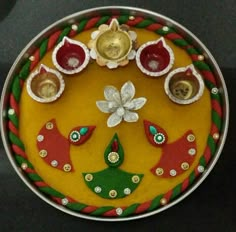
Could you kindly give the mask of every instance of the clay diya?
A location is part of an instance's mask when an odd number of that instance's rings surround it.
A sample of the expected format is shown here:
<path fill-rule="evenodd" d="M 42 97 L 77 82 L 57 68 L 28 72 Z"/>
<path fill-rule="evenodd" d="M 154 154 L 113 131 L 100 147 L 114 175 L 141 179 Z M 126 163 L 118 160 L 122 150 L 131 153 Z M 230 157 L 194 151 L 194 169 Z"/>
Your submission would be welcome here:
<path fill-rule="evenodd" d="M 56 46 L 53 52 L 52 57 L 53 63 L 58 70 L 63 73 L 71 75 L 71 74 L 75 74 L 80 72 L 88 65 L 90 57 L 89 55 L 89 51 L 86 46 L 82 43 L 76 40 L 69 39 L 68 37 L 64 37 L 62 41 Z"/>
<path fill-rule="evenodd" d="M 32 73 L 27 80 L 27 91 L 30 96 L 36 101 L 40 102 L 41 103 L 47 103 L 52 102 L 58 99 L 64 91 L 65 85 L 62 75 L 57 71 L 49 68 L 46 66 L 41 64 L 39 69 Z"/>
<path fill-rule="evenodd" d="M 136 56 L 136 61 L 137 65 L 142 72 L 147 75 L 150 76 L 156 77 L 161 76 L 169 72 L 173 65 L 174 61 L 174 55 L 172 50 L 166 43 L 163 37 L 162 37 L 156 41 L 150 41 L 142 45 L 138 50 Z"/>
<path fill-rule="evenodd" d="M 198 100 L 202 95 L 204 91 L 204 84 L 203 80 L 201 76 L 195 69 L 193 65 L 190 65 L 186 67 L 178 68 L 169 73 L 165 81 L 164 87 L 166 93 L 173 102 L 180 104 L 189 104 L 194 102 Z"/>
<path fill-rule="evenodd" d="M 97 64 L 101 66 L 106 66 L 111 69 L 117 68 L 119 66 L 124 66 L 128 64 L 130 60 L 134 59 L 136 54 L 135 47 L 136 40 L 137 36 L 134 31 L 130 31 L 128 26 L 124 25 L 120 25 L 116 18 L 112 20 L 109 26 L 104 24 L 99 27 L 97 31 L 94 31 L 91 35 L 91 39 L 88 46 L 91 50 L 90 53 L 91 58 L 96 60 Z"/>

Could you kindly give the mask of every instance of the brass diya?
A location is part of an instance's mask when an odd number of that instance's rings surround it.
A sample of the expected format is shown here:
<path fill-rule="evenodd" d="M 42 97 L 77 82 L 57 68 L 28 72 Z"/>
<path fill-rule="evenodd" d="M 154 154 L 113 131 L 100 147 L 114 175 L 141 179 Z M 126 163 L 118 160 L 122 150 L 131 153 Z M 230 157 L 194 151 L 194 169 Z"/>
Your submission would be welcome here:
<path fill-rule="evenodd" d="M 123 66 L 127 64 L 131 60 L 135 58 L 136 53 L 133 49 L 136 39 L 136 33 L 132 31 L 129 31 L 129 27 L 119 26 L 117 19 L 112 19 L 110 25 L 101 25 L 98 29 L 98 31 L 93 32 L 91 36 L 92 38 L 88 45 L 91 49 L 90 55 L 94 59 L 96 59 L 97 63 L 101 66 L 105 66 L 105 65 L 109 68 L 116 68 L 119 66 Z"/>
<path fill-rule="evenodd" d="M 189 66 L 181 68 L 176 69 L 169 73 L 165 81 L 165 91 L 166 93 L 173 102 L 180 104 L 189 104 L 194 102 L 198 100 L 202 96 L 204 89 L 204 84 L 203 80 L 201 76 L 195 69 L 193 65 L 189 65 Z"/>
<path fill-rule="evenodd" d="M 47 103 L 52 102 L 58 99 L 61 95 L 64 90 L 65 86 L 64 81 L 62 75 L 58 72 L 45 66 L 46 65 L 41 65 L 39 69 L 32 73 L 27 80 L 27 91 L 30 96 L 36 101 L 43 103 Z"/>

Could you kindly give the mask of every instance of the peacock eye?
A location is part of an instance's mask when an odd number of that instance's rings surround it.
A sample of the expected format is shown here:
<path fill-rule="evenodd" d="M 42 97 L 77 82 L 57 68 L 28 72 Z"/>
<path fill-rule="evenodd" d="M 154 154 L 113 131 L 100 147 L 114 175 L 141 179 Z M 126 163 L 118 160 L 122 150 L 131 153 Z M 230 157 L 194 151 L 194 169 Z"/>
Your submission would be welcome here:
<path fill-rule="evenodd" d="M 145 133 L 149 142 L 154 146 L 158 147 L 163 145 L 167 143 L 168 138 L 167 134 L 164 129 L 159 126 L 155 124 L 150 122 L 151 121 L 144 120 L 144 125 Z"/>
<path fill-rule="evenodd" d="M 70 143 L 74 145 L 80 145 L 87 141 L 91 136 L 93 131 L 95 128 L 95 126 L 78 126 L 80 127 L 73 128 L 70 132 L 68 138 Z"/>

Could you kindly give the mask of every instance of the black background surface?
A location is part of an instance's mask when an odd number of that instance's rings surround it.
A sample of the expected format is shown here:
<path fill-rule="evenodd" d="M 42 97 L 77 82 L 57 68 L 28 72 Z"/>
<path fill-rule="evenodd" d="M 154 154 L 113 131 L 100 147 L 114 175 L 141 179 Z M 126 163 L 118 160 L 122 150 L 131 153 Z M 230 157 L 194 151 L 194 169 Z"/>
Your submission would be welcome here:
<path fill-rule="evenodd" d="M 236 193 L 235 175 L 236 169 L 235 136 L 236 122 L 235 124 L 236 111 L 234 106 L 236 98 L 236 25 L 236 4 L 234 0 L 218 1 L 189 0 L 173 1 L 155 0 L 117 1 L 67 0 L 0 0 L 0 86 L 1 90 L 8 72 L 16 57 L 32 38 L 52 23 L 72 13 L 97 6 L 116 5 L 134 6 L 155 11 L 173 19 L 189 29 L 206 45 L 217 61 L 223 73 L 228 89 L 231 109 L 229 133 L 221 156 L 213 170 L 203 183 L 192 194 L 175 206 L 159 214 L 139 220 L 124 222 L 98 222 L 77 218 L 66 214 L 50 206 L 35 195 L 18 177 L 9 162 L 1 143 L 0 146 L 0 231 L 130 231 L 184 231 L 215 231 L 236 232 L 236 203 L 235 199 Z"/>

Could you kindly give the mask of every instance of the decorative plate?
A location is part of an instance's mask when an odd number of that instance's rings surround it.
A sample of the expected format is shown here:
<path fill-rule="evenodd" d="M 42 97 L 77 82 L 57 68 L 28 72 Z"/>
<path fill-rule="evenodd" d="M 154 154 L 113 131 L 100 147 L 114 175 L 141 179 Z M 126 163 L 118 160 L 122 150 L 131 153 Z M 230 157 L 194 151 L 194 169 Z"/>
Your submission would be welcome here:
<path fill-rule="evenodd" d="M 69 214 L 89 219 L 110 221 L 129 220 L 148 216 L 163 211 L 186 197 L 205 179 L 218 159 L 226 137 L 228 122 L 228 103 L 227 92 L 222 75 L 214 59 L 206 48 L 186 29 L 164 16 L 148 11 L 126 7 L 115 8 L 106 7 L 80 12 L 61 20 L 49 28 L 45 34 L 41 33 L 24 49 L 9 73 L 4 87 L 1 105 L 1 123 L 4 145 L 11 163 L 26 184 L 39 196 L 53 206 Z M 37 48 L 32 50 L 37 43 Z"/>

